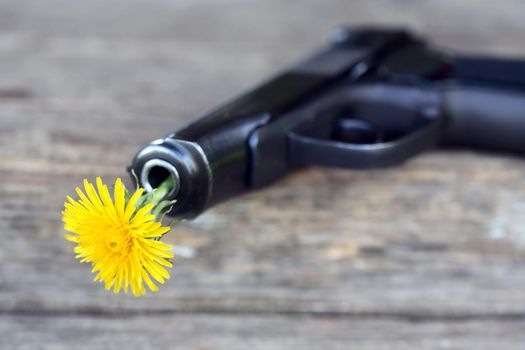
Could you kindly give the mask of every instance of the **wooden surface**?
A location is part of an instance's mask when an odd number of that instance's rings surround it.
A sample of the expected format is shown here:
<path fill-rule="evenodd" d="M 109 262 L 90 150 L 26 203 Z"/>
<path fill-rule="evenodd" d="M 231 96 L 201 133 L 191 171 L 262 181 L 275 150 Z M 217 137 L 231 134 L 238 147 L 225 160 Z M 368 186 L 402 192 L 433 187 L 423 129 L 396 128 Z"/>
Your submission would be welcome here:
<path fill-rule="evenodd" d="M 102 176 L 108 181 L 125 174 L 125 166 L 141 145 L 163 134 L 320 45 L 337 23 L 406 25 L 447 48 L 507 55 L 525 55 L 524 1 L 331 1 L 150 0 L 82 1 L 52 0 L 0 1 L 0 349 L 470 349 L 525 349 L 525 163 L 523 159 L 470 152 L 431 152 L 399 168 L 368 172 L 310 169 L 292 175 L 267 189 L 232 200 L 175 229 L 168 241 L 187 246 L 194 256 L 178 259 L 170 281 L 158 292 L 139 299 L 108 293 L 92 282 L 88 266 L 75 262 L 70 245 L 63 237 L 60 212 L 64 198 L 86 177 Z"/>

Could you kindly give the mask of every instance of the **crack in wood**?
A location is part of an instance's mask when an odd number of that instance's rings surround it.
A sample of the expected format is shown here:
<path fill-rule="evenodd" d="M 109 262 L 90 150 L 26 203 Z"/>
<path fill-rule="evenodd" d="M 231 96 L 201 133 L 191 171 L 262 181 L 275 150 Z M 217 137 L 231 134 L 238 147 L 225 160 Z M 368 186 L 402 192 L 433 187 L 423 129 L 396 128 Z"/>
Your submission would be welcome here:
<path fill-rule="evenodd" d="M 0 99 L 28 99 L 32 97 L 34 95 L 29 90 L 22 88 L 0 88 Z"/>
<path fill-rule="evenodd" d="M 203 315 L 218 316 L 247 316 L 270 317 L 275 316 L 291 318 L 312 318 L 358 320 L 391 320 L 409 323 L 436 322 L 454 322 L 458 323 L 475 321 L 482 322 L 521 322 L 525 321 L 525 312 L 485 313 L 446 313 L 440 314 L 423 312 L 405 311 L 392 312 L 384 311 L 365 311 L 361 312 L 297 310 L 260 310 L 238 309 L 167 309 L 145 310 L 117 309 L 88 307 L 72 309 L 43 309 L 39 310 L 19 308 L 15 309 L 0 310 L 0 316 L 62 317 L 89 317 L 96 318 L 100 317 L 117 319 L 140 316 Z"/>

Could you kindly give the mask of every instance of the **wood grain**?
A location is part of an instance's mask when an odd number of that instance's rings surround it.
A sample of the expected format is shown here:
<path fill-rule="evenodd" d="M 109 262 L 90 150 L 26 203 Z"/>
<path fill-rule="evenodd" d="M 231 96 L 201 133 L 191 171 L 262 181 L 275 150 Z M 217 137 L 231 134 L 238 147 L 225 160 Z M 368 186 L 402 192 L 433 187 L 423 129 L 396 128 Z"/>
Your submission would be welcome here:
<path fill-rule="evenodd" d="M 519 0 L 502 3 L 483 1 L 305 1 L 300 2 L 217 0 L 149 1 L 127 0 L 75 2 L 56 0 L 13 2 L 0 0 L 0 234 L 0 349 L 146 348 L 207 349 L 344 349 L 350 345 L 360 349 L 522 348 L 525 325 L 525 164 L 521 158 L 468 151 L 449 153 L 435 150 L 394 169 L 360 172 L 309 168 L 293 174 L 268 188 L 219 205 L 195 220 L 177 226 L 168 241 L 190 247 L 194 257 L 178 259 L 170 281 L 158 292 L 139 299 L 105 292 L 101 285 L 92 284 L 88 266 L 78 265 L 64 236 L 59 214 L 65 197 L 85 178 L 125 176 L 125 165 L 143 144 L 163 134 L 320 45 L 331 28 L 340 23 L 407 26 L 446 48 L 515 56 L 524 55 L 525 5 Z"/>
<path fill-rule="evenodd" d="M 99 318 L 74 315 L 67 317 L 49 317 L 43 318 L 31 316 L 0 317 L 3 340 L 11 344 L 24 344 L 23 349 L 45 348 L 90 349 L 156 349 L 160 348 L 179 349 L 222 349 L 243 350 L 247 348 L 276 350 L 306 348 L 329 349 L 346 349 L 350 346 L 361 349 L 463 349 L 473 347 L 477 349 L 518 348 L 523 344 L 523 324 L 519 322 L 485 321 L 412 323 L 396 319 L 348 319 L 321 318 L 248 315 L 228 315 L 167 314 L 163 315 L 142 315 L 123 317 Z"/>

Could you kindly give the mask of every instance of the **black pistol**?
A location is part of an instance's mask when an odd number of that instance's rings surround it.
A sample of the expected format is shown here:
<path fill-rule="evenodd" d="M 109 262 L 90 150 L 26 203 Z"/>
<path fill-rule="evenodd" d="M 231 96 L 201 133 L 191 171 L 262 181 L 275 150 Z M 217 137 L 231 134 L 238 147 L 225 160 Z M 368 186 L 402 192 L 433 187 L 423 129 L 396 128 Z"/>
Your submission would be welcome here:
<path fill-rule="evenodd" d="M 193 218 L 214 204 L 247 191 L 266 186 L 295 168 L 310 165 L 364 169 L 397 165 L 422 151 L 435 146 L 453 148 L 467 147 L 499 152 L 525 153 L 525 61 L 462 56 L 439 51 L 407 31 L 369 28 L 341 28 L 335 32 L 329 45 L 313 56 L 289 67 L 253 89 L 207 113 L 188 125 L 147 145 L 137 153 L 128 170 L 148 192 L 152 190 L 170 176 L 175 182 L 167 199 L 177 200 L 169 215 L 180 218 Z"/>

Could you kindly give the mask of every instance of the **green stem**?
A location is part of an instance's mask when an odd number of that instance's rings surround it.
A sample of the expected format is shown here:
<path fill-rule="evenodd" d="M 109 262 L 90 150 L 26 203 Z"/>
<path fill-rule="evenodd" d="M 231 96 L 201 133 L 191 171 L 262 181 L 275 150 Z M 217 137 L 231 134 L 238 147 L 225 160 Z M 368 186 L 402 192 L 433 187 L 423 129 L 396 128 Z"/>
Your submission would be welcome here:
<path fill-rule="evenodd" d="M 168 194 L 173 188 L 174 184 L 174 181 L 172 176 L 168 176 L 152 193 L 151 197 L 150 202 L 154 204 L 156 208 L 162 200 L 163 201 Z"/>

